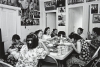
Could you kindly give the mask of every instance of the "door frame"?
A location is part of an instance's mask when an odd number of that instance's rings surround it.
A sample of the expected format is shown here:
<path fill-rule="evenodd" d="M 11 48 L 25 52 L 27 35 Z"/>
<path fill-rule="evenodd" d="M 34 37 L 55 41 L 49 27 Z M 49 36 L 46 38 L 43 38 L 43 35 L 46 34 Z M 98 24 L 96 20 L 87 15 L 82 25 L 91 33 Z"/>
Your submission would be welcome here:
<path fill-rule="evenodd" d="M 50 13 L 55 13 L 56 15 L 56 22 L 55 27 L 57 30 L 57 12 L 56 11 L 52 11 L 50 12 L 45 12 L 45 25 L 47 28 L 47 14 Z"/>

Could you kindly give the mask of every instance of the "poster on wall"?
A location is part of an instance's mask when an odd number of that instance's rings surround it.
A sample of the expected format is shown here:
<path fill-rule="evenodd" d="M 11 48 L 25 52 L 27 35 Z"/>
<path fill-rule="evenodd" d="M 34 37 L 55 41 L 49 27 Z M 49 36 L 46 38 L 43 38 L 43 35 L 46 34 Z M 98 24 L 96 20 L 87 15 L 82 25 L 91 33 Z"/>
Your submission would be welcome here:
<path fill-rule="evenodd" d="M 61 15 L 63 14 L 59 15 L 58 16 L 58 26 L 65 26 L 65 24 L 66 18 L 65 20 L 66 16 L 67 15 Z"/>
<path fill-rule="evenodd" d="M 59 21 L 58 24 L 58 26 L 65 26 L 65 21 Z"/>
<path fill-rule="evenodd" d="M 62 21 L 61 20 L 65 21 L 65 19 L 66 15 L 61 15 L 63 14 L 59 15 L 58 16 L 58 21 Z"/>
<path fill-rule="evenodd" d="M 32 26 L 33 24 L 33 20 L 26 18 L 21 18 L 24 20 L 21 21 L 21 25 L 24 26 Z"/>
<path fill-rule="evenodd" d="M 91 4 L 91 14 L 98 13 L 98 4 Z"/>
<path fill-rule="evenodd" d="M 58 10 L 59 13 L 66 12 L 66 11 L 65 7 L 59 7 Z"/>
<path fill-rule="evenodd" d="M 34 11 L 34 18 L 40 18 L 40 12 L 38 11 Z"/>
<path fill-rule="evenodd" d="M 34 0 L 34 10 L 38 10 L 39 12 L 40 9 L 39 4 L 39 0 Z"/>
<path fill-rule="evenodd" d="M 39 25 L 40 23 L 39 24 L 39 19 L 34 19 L 33 22 L 34 20 L 33 25 Z"/>
<path fill-rule="evenodd" d="M 66 4 L 65 0 L 57 0 L 57 7 L 61 7 L 65 6 L 65 2 Z"/>
<path fill-rule="evenodd" d="M 86 0 L 86 2 L 89 2 L 94 1 L 96 0 Z"/>
<path fill-rule="evenodd" d="M 56 10 L 57 6 L 56 4 L 56 0 L 52 0 L 54 1 L 48 1 L 44 2 L 45 9 L 46 11 L 51 10 Z"/>
<path fill-rule="evenodd" d="M 93 17 L 93 23 L 100 23 L 100 14 L 94 14 Z"/>

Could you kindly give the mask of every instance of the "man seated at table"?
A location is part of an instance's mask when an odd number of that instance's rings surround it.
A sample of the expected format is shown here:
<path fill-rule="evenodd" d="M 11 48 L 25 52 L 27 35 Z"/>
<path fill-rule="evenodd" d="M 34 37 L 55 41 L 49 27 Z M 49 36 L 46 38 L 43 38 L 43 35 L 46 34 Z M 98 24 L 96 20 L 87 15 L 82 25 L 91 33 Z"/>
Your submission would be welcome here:
<path fill-rule="evenodd" d="M 77 30 L 77 34 L 81 36 L 85 41 L 86 39 L 86 38 L 84 34 L 83 33 L 83 29 L 82 28 L 78 28 Z"/>

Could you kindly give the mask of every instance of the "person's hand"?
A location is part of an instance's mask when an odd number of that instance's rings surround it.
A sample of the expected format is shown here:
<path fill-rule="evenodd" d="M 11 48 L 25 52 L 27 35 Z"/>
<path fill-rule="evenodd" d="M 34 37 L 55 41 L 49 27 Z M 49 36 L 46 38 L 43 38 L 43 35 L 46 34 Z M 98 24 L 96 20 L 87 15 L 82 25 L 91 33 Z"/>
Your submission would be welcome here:
<path fill-rule="evenodd" d="M 12 58 L 13 57 L 12 53 L 11 55 L 9 55 L 7 59 Z"/>

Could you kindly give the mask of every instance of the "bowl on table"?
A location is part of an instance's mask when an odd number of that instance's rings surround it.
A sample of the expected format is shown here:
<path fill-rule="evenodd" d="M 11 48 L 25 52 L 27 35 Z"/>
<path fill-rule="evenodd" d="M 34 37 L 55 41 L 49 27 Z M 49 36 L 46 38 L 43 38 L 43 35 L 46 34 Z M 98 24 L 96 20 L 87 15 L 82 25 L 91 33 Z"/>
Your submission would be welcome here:
<path fill-rule="evenodd" d="M 71 46 L 73 44 L 71 43 L 64 43 L 65 46 Z"/>

